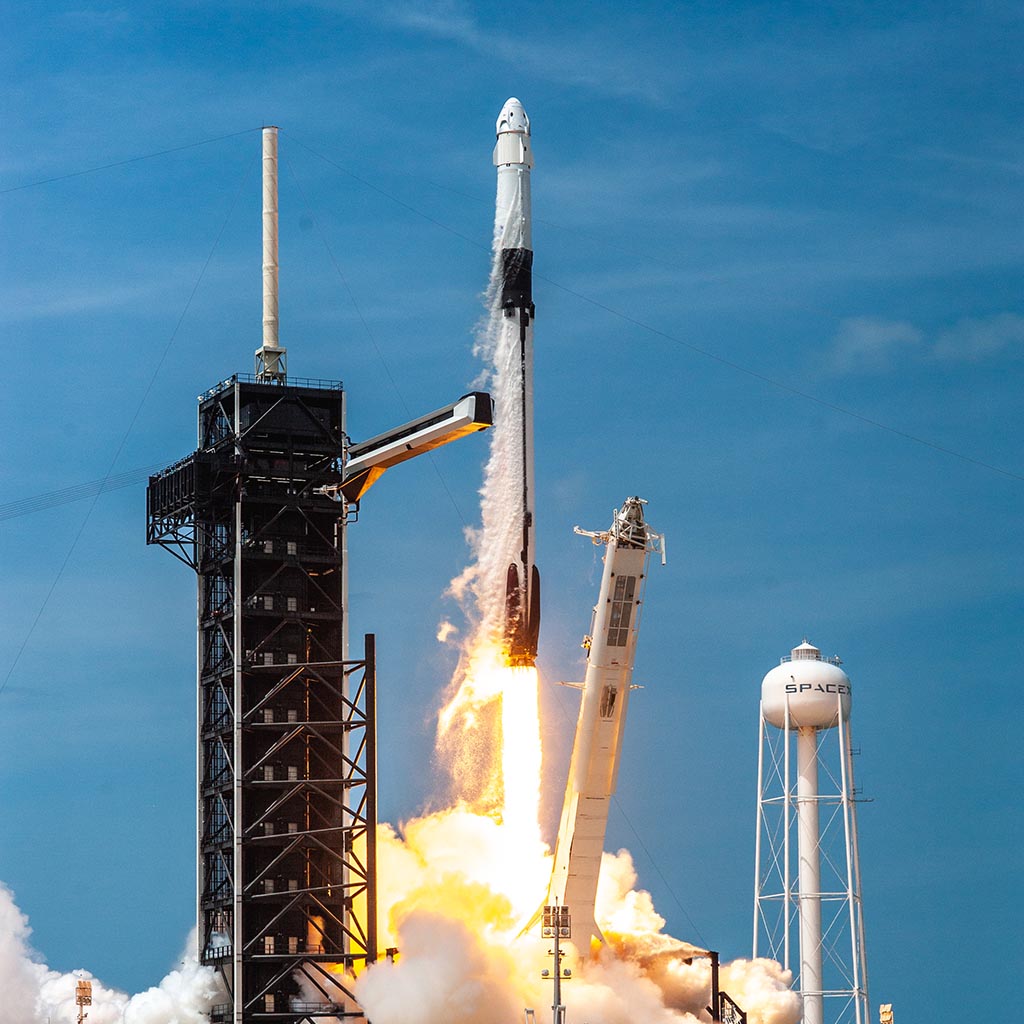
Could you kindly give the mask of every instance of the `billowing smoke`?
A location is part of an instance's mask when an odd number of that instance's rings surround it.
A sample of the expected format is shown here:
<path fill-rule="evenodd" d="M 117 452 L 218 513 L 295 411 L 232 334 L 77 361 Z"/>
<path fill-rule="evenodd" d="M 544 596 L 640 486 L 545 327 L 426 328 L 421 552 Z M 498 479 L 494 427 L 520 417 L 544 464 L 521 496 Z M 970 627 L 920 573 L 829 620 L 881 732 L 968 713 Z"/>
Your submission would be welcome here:
<path fill-rule="evenodd" d="M 0 988 L 3 1024 L 71 1024 L 77 1020 L 76 987 L 79 980 L 91 980 L 93 1004 L 87 1008 L 89 1024 L 207 1024 L 209 1008 L 222 998 L 214 971 L 197 964 L 194 933 L 190 938 L 179 968 L 173 970 L 155 987 L 133 996 L 107 987 L 86 970 L 62 974 L 47 967 L 32 950 L 29 941 L 31 931 L 27 918 L 16 905 L 13 893 L 0 883 Z"/>
<path fill-rule="evenodd" d="M 540 972 L 554 967 L 550 940 L 541 938 L 538 913 L 547 896 L 553 858 L 539 831 L 541 763 L 536 669 L 506 666 L 501 648 L 507 566 L 517 560 L 522 534 L 522 469 L 518 445 L 523 413 L 520 389 L 518 323 L 504 317 L 500 307 L 501 225 L 514 218 L 499 210 L 495 236 L 495 261 L 487 296 L 489 317 L 478 338 L 477 352 L 486 362 L 485 380 L 495 400 L 495 420 L 481 494 L 481 527 L 468 531 L 472 563 L 450 586 L 470 623 L 458 668 L 439 717 L 438 751 L 453 775 L 453 807 L 405 823 L 400 833 L 386 824 L 378 830 L 378 892 L 381 947 L 397 947 L 400 956 L 371 965 L 356 981 L 355 992 L 372 1024 L 481 1024 L 521 1020 L 529 1007 L 541 1022 L 552 1011 L 552 985 Z M 569 1020 L 581 1024 L 688 1024 L 709 1020 L 710 963 L 701 950 L 668 935 L 648 893 L 640 889 L 629 853 L 604 856 L 595 917 L 608 943 L 597 956 L 579 956 L 571 944 L 562 965 L 573 972 L 562 989 Z M 799 1000 L 789 989 L 791 977 L 772 961 L 737 961 L 722 968 L 723 986 L 749 1014 L 750 1024 L 795 1024 L 800 1014 Z M 455 634 L 446 622 L 437 636 L 443 643 Z"/>
<path fill-rule="evenodd" d="M 552 862 L 546 848 L 527 850 L 501 822 L 462 806 L 412 820 L 399 836 L 388 826 L 381 826 L 378 849 L 382 944 L 400 949 L 397 961 L 374 964 L 356 981 L 356 994 L 373 1024 L 416 1024 L 442 1020 L 450 1024 L 484 1024 L 521 1019 L 526 1008 L 534 1008 L 542 1021 L 552 1002 L 551 983 L 539 974 L 552 964 L 549 942 L 530 921 L 544 896 Z M 562 987 L 569 1020 L 583 1024 L 695 1024 L 709 1019 L 704 1011 L 710 1000 L 710 965 L 700 949 L 666 935 L 649 893 L 635 888 L 637 879 L 630 854 L 622 851 L 604 858 L 595 917 L 609 944 L 596 959 L 580 957 L 571 946 L 563 963 L 574 975 Z M 748 1013 L 751 1024 L 795 1024 L 800 1015 L 799 998 L 788 989 L 792 978 L 772 960 L 738 961 L 722 966 L 722 986 Z"/>

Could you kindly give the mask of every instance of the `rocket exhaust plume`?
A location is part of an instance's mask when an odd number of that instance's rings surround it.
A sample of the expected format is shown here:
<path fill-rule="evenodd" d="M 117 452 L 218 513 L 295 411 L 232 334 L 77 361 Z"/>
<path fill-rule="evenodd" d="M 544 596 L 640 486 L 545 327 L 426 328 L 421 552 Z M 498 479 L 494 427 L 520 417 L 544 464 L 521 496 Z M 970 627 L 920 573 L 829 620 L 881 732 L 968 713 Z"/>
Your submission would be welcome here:
<path fill-rule="evenodd" d="M 487 295 L 488 315 L 475 349 L 485 362 L 496 410 L 481 495 L 481 525 L 468 533 L 473 561 L 450 587 L 469 620 L 465 636 L 443 622 L 438 639 L 460 642 L 461 659 L 438 719 L 437 750 L 453 774 L 451 806 L 378 832 L 379 946 L 398 948 L 398 957 L 371 964 L 354 982 L 355 996 L 373 1024 L 482 1024 L 523 1019 L 523 1008 L 551 1005 L 550 983 L 540 977 L 550 943 L 537 928 L 523 928 L 548 893 L 554 859 L 539 830 L 541 762 L 536 656 L 540 592 L 534 560 L 534 497 L 532 417 L 532 245 L 529 232 L 530 139 L 527 115 L 518 101 L 509 99 L 502 107 L 494 156 L 498 171 L 493 263 Z M 695 948 L 667 936 L 648 894 L 638 889 L 629 853 L 603 855 L 594 909 L 595 924 L 609 944 L 595 956 L 565 958 L 574 976 L 563 992 L 570 1022 L 597 1024 L 697 1024 L 708 1020 L 710 973 L 707 961 L 693 958 Z M 748 1014 L 749 1024 L 796 1024 L 800 1000 L 788 988 L 790 977 L 773 961 L 742 961 L 722 966 L 722 982 Z"/>

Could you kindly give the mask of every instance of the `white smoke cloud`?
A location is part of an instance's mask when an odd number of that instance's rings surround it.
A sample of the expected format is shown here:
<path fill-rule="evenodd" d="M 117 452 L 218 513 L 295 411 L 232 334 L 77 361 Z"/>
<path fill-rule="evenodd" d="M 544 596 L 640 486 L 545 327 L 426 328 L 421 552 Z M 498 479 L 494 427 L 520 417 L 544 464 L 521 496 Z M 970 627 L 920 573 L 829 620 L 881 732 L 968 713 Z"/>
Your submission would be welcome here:
<path fill-rule="evenodd" d="M 371 966 L 355 983 L 355 995 L 374 1024 L 425 1024 L 442 1019 L 448 1024 L 492 1024 L 497 1020 L 522 1020 L 525 1007 L 535 1008 L 540 1020 L 552 1001 L 551 981 L 541 978 L 541 969 L 552 969 L 551 942 L 541 938 L 534 915 L 544 897 L 552 863 L 548 848 L 525 842 L 522 833 L 462 805 L 407 822 L 401 833 L 386 824 L 378 830 L 379 900 L 382 947 L 398 947 L 399 958 Z M 667 935 L 649 893 L 636 887 L 637 875 L 628 851 L 603 858 L 596 913 L 597 921 L 609 943 L 596 957 L 581 957 L 570 943 L 563 965 L 573 973 L 562 988 L 570 1019 L 591 1024 L 692 1024 L 709 1019 L 704 1011 L 710 1001 L 710 964 L 701 949 Z M 748 1014 L 750 1024 L 795 1024 L 800 1015 L 799 998 L 788 989 L 792 977 L 771 960 L 739 961 L 722 966 L 722 986 Z"/>
<path fill-rule="evenodd" d="M 78 980 L 92 981 L 92 1006 L 88 1008 L 89 1024 L 207 1024 L 209 1007 L 222 998 L 215 972 L 199 965 L 196 959 L 195 936 L 190 937 L 179 968 L 173 970 L 155 987 L 133 996 L 106 986 L 85 969 L 63 974 L 46 967 L 29 944 L 31 930 L 27 918 L 17 906 L 12 891 L 0 882 L 0 992 L 2 996 L 2 1024 L 72 1024 L 77 1020 L 78 1008 L 74 1000 Z"/>

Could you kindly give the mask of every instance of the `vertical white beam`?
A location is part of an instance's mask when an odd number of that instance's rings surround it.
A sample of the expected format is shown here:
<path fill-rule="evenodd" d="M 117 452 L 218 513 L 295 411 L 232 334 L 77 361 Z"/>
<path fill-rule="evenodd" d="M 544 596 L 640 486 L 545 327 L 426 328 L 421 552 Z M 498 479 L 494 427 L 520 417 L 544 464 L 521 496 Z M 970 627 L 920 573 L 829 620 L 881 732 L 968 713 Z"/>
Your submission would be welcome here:
<path fill-rule="evenodd" d="M 792 792 L 790 761 L 791 717 L 788 693 L 786 697 L 783 737 L 784 743 L 784 875 L 783 897 L 784 917 L 784 968 L 791 969 L 790 950 L 790 916 L 793 904 L 792 893 L 792 881 L 790 861 L 791 833 L 791 814 Z"/>
<path fill-rule="evenodd" d="M 848 719 L 844 720 L 841 701 L 838 712 L 842 798 L 847 877 L 847 898 L 851 947 L 851 964 L 854 990 L 855 1024 L 867 1024 L 866 971 L 861 900 L 858 843 L 854 797 L 853 771 L 850 726 Z"/>
<path fill-rule="evenodd" d="M 263 227 L 263 347 L 275 349 L 279 347 L 278 296 L 278 127 L 268 126 L 263 129 L 262 171 L 263 199 L 262 215 Z"/>
<path fill-rule="evenodd" d="M 763 821 L 763 801 L 764 797 L 763 780 L 764 741 L 766 724 L 763 718 L 763 705 L 759 717 L 758 762 L 757 797 L 757 825 L 755 843 L 755 870 L 752 956 L 758 958 L 758 946 L 761 893 L 761 848 Z"/>
<path fill-rule="evenodd" d="M 798 887 L 800 918 L 800 984 L 803 1001 L 803 1024 L 823 1024 L 820 847 L 818 792 L 817 731 L 814 727 L 800 727 L 797 731 L 797 798 L 799 874 Z"/>

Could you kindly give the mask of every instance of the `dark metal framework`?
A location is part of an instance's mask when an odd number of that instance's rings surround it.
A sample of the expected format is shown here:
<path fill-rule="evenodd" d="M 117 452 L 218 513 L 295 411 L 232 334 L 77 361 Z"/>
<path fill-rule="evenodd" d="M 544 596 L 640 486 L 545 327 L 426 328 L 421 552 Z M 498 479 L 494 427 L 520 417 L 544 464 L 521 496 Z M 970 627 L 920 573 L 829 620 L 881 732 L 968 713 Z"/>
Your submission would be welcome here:
<path fill-rule="evenodd" d="M 228 1001 L 213 1008 L 212 1022 L 297 1024 L 325 1017 L 363 1017 L 349 986 L 354 970 L 376 959 L 376 846 L 375 654 L 373 637 L 367 635 L 362 659 L 345 661 L 344 507 L 318 491 L 341 481 L 344 394 L 339 382 L 292 380 L 287 386 L 237 375 L 199 398 L 199 447 L 192 455 L 150 478 L 147 494 L 147 543 L 161 545 L 196 571 L 198 579 L 198 909 L 200 960 L 220 972 Z"/>

